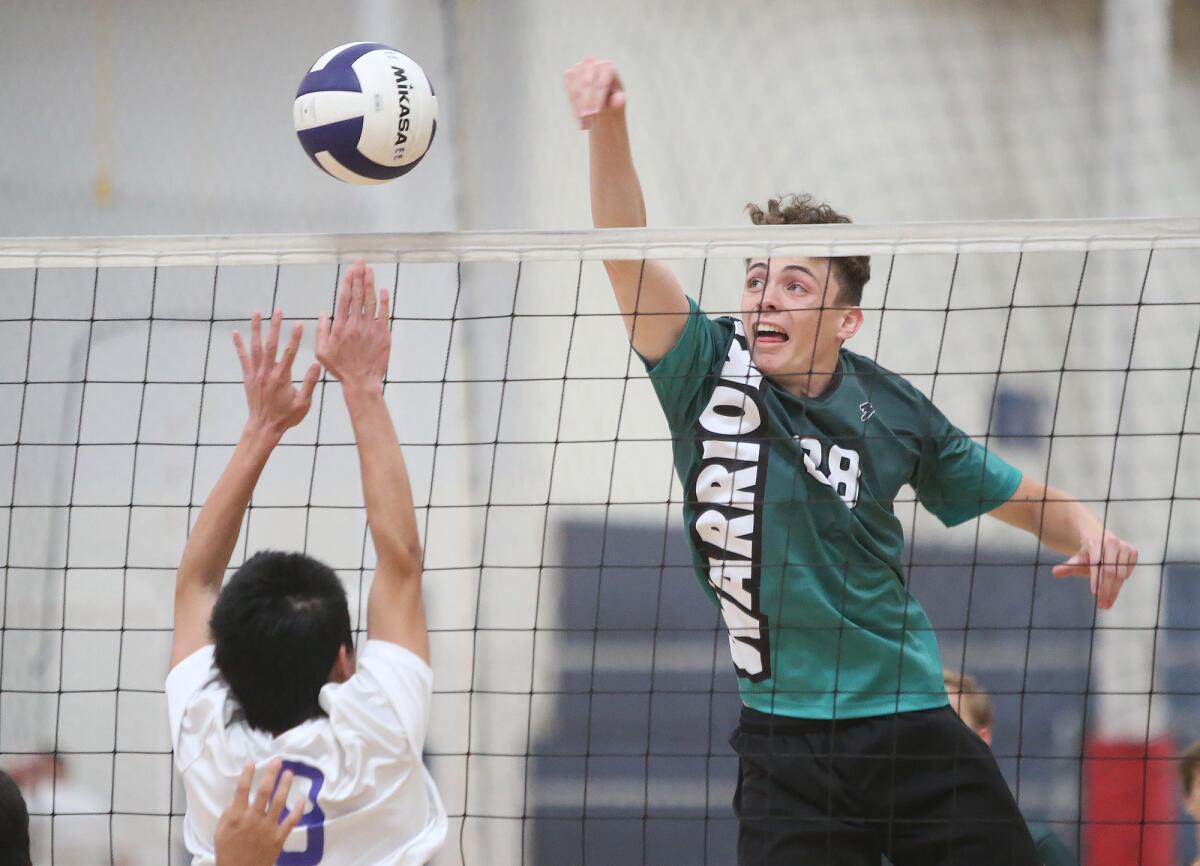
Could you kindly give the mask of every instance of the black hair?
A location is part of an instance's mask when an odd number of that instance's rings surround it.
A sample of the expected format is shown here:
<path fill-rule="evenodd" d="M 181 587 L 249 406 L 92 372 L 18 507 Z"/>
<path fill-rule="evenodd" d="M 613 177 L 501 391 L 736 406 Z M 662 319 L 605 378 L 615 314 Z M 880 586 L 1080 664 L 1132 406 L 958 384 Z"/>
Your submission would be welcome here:
<path fill-rule="evenodd" d="M 250 726 L 278 734 L 322 713 L 317 699 L 343 646 L 353 650 L 347 595 L 339 579 L 328 566 L 304 554 L 263 550 L 244 562 L 222 590 L 213 609 L 210 621 L 216 666 L 241 707 Z"/>
<path fill-rule="evenodd" d="M 0 866 L 30 866 L 31 862 L 29 830 L 29 816 L 25 801 L 17 785 L 7 773 L 0 771 Z"/>

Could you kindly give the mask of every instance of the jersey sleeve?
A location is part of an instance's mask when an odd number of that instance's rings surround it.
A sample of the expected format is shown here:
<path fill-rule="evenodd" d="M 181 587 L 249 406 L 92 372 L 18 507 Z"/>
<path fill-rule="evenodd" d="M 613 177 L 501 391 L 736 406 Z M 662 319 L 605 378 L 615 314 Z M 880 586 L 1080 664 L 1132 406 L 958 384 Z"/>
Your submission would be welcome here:
<path fill-rule="evenodd" d="M 658 398 L 672 430 L 681 429 L 690 424 L 699 415 L 713 382 L 712 374 L 720 368 L 729 338 L 729 331 L 719 323 L 708 318 L 693 299 L 688 296 L 689 314 L 687 322 L 674 347 L 656 363 L 646 363 L 646 368 Z"/>
<path fill-rule="evenodd" d="M 418 757 L 423 751 L 431 705 L 433 676 L 429 665 L 412 652 L 396 644 L 381 640 L 368 640 L 358 655 L 355 674 L 346 682 L 335 687 L 328 686 L 322 691 L 321 702 L 335 730 L 353 728 L 362 736 L 395 750 L 409 746 Z"/>
<path fill-rule="evenodd" d="M 194 652 L 176 665 L 167 675 L 165 690 L 172 747 L 180 770 L 185 770 L 203 750 L 204 742 L 212 723 L 222 721 L 227 690 L 217 677 L 214 665 L 214 646 L 207 645 Z"/>
<path fill-rule="evenodd" d="M 1010 499 L 1020 483 L 1022 475 L 1020 471 L 955 427 L 932 403 L 922 397 L 929 424 L 920 444 L 920 454 L 912 481 L 918 500 L 946 526 L 956 526 L 992 510 Z"/>

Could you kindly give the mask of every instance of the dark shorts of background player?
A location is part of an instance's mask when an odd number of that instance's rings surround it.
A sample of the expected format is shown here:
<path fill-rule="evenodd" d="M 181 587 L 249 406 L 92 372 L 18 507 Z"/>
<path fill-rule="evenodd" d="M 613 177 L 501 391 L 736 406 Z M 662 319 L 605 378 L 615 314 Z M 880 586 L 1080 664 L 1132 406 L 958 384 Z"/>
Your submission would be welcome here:
<path fill-rule="evenodd" d="M 741 866 L 792 866 L 879 866 L 883 854 L 896 866 L 1036 866 L 1041 863 L 1025 823 L 988 746 L 965 726 L 950 707 L 862 719 L 810 720 L 768 715 L 743 707 L 740 724 L 730 740 L 741 760 L 734 807 L 739 820 L 738 861 Z"/>

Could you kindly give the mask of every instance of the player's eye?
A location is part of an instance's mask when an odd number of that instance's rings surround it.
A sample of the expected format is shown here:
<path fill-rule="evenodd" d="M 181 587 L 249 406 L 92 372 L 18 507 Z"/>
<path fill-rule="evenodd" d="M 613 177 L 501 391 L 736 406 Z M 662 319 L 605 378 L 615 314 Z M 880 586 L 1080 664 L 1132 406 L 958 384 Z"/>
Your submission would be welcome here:
<path fill-rule="evenodd" d="M 796 282 L 789 285 L 787 290 L 790 292 L 801 292 L 805 291 L 805 287 L 802 283 Z"/>
<path fill-rule="evenodd" d="M 764 288 L 765 284 L 763 280 L 759 278 L 750 278 L 746 284 L 746 288 L 751 291 L 760 291 Z"/>

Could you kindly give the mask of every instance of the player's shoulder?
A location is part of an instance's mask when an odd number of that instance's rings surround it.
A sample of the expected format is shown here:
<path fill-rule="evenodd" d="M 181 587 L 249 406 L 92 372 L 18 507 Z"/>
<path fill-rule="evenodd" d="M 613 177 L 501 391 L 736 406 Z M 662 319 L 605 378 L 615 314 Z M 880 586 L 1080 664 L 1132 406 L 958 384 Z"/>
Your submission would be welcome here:
<path fill-rule="evenodd" d="M 895 372 L 867 357 L 842 348 L 843 374 L 852 391 L 841 400 L 844 405 L 847 396 L 854 412 L 861 410 L 863 422 L 873 418 L 882 423 L 897 436 L 922 438 L 938 427 L 940 414 L 931 399 L 903 375 Z"/>
<path fill-rule="evenodd" d="M 928 403 L 929 399 L 903 375 L 890 370 L 872 359 L 842 347 L 841 354 L 843 365 L 843 374 L 853 378 L 858 389 L 878 396 L 882 399 L 889 399 L 921 405 Z"/>
<path fill-rule="evenodd" d="M 343 683 L 330 683 L 322 689 L 319 701 L 336 736 L 381 742 L 399 747 L 405 740 L 419 751 L 424 740 L 433 688 L 433 673 L 428 663 L 413 652 L 397 644 L 381 640 L 368 640 L 358 654 L 355 674 Z"/>

